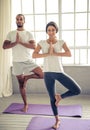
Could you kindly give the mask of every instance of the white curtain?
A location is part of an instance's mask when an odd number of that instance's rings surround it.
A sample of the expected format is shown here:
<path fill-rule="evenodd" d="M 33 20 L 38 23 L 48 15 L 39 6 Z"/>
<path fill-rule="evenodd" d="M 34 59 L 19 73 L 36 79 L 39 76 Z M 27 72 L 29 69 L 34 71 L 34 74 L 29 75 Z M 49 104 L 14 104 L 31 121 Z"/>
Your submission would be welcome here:
<path fill-rule="evenodd" d="M 3 42 L 5 39 L 8 32 L 10 31 L 11 27 L 11 1 L 9 0 L 0 0 L 0 97 L 4 97 L 2 96 L 6 97 L 12 95 L 13 91 L 12 90 L 12 85 L 11 70 L 11 49 L 7 49 L 5 50 L 2 48 Z"/>

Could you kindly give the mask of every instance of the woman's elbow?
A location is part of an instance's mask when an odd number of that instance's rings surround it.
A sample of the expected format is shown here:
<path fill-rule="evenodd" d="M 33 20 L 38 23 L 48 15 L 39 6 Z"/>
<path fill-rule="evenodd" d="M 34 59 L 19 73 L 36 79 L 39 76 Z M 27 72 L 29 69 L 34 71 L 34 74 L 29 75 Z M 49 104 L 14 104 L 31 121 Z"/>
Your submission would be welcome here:
<path fill-rule="evenodd" d="M 69 53 L 68 51 L 68 56 L 71 57 L 72 56 L 70 51 Z"/>
<path fill-rule="evenodd" d="M 70 58 L 72 56 L 70 52 L 69 55 Z"/>

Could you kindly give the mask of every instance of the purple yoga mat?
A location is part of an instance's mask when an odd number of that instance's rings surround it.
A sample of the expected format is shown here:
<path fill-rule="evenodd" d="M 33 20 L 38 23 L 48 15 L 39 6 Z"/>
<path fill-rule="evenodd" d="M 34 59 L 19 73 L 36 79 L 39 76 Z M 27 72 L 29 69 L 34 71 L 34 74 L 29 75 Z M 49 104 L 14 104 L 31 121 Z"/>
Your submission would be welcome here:
<path fill-rule="evenodd" d="M 61 123 L 59 128 L 57 129 L 60 130 L 90 130 L 90 119 L 81 119 L 79 118 L 75 119 L 77 118 L 71 119 L 72 118 L 68 119 L 64 118 L 62 119 L 61 117 Z M 28 126 L 26 130 L 55 130 L 51 128 L 53 127 L 52 126 L 54 125 L 55 121 L 55 119 L 54 118 L 44 117 L 33 117 Z"/>
<path fill-rule="evenodd" d="M 40 104 L 29 104 L 29 107 L 27 112 L 22 112 L 21 109 L 23 108 L 23 104 L 19 103 L 13 103 L 2 113 L 7 113 L 11 114 L 9 113 L 14 114 L 24 114 L 39 115 L 48 115 L 46 116 L 51 115 L 53 115 L 53 113 L 50 105 Z M 58 108 L 59 115 L 62 116 L 72 116 L 81 117 L 82 115 L 82 109 L 81 105 L 60 105 Z"/>

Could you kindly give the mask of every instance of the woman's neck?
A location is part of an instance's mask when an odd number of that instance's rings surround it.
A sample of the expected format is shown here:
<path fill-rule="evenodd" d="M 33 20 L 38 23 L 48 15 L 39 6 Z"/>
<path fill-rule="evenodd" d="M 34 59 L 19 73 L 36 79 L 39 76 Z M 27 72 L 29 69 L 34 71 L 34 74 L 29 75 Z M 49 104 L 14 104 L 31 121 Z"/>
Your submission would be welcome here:
<path fill-rule="evenodd" d="M 48 43 L 52 42 L 52 44 L 53 44 L 57 42 L 57 38 L 55 37 L 53 38 L 48 38 L 47 41 Z"/>

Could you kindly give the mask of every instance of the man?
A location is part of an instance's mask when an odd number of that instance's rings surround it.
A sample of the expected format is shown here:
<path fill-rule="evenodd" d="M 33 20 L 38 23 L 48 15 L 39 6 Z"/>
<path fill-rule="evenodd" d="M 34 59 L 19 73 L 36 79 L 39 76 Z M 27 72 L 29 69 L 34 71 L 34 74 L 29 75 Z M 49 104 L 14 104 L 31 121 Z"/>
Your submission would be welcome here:
<path fill-rule="evenodd" d="M 13 64 L 13 70 L 14 76 L 15 74 L 18 80 L 20 91 L 24 104 L 24 106 L 22 110 L 22 111 L 27 112 L 28 109 L 28 105 L 26 97 L 26 83 L 28 79 L 33 78 L 43 78 L 43 73 L 40 67 L 36 64 L 34 62 L 32 59 L 32 57 L 30 53 L 30 49 L 35 49 L 35 40 L 34 42 L 32 34 L 24 29 L 25 18 L 23 14 L 19 14 L 16 16 L 16 20 L 17 30 L 12 31 L 8 33 L 7 37 L 3 44 L 3 48 L 6 49 L 12 48 Z"/>

